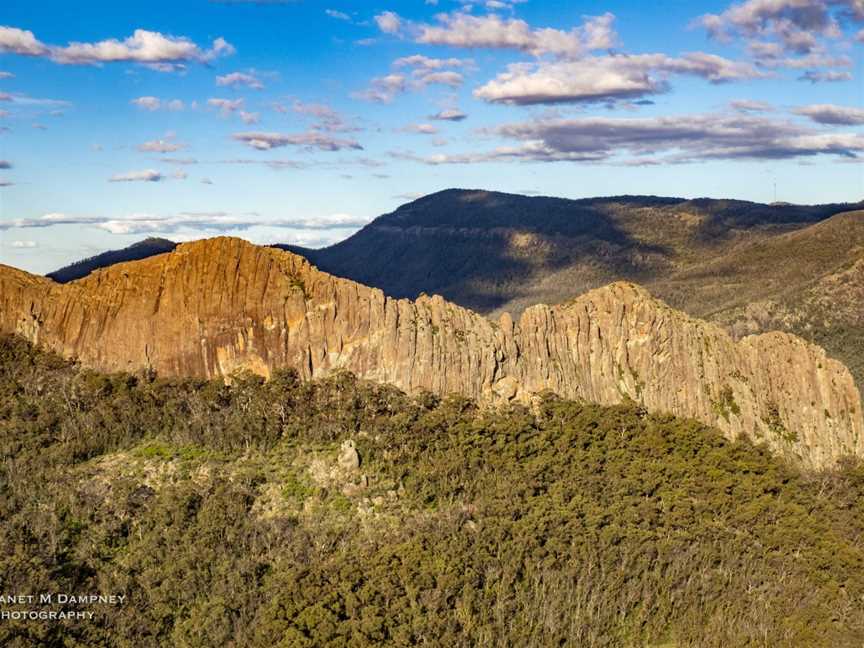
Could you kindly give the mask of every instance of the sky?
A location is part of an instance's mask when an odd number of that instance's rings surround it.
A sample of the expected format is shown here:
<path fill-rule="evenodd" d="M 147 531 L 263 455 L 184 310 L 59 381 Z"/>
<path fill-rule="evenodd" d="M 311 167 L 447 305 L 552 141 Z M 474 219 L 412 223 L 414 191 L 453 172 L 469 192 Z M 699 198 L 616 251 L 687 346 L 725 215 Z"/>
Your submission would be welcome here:
<path fill-rule="evenodd" d="M 219 235 L 241 236 L 256 243 L 291 243 L 317 248 L 342 240 L 374 218 L 424 194 L 455 186 L 570 198 L 630 194 L 726 198 L 803 203 L 856 202 L 864 198 L 864 0 L 593 0 L 530 0 L 355 2 L 320 0 L 152 0 L 148 3 L 5 0 L 0 8 L 0 263 L 44 274 L 70 262 L 155 235 L 181 241 Z"/>

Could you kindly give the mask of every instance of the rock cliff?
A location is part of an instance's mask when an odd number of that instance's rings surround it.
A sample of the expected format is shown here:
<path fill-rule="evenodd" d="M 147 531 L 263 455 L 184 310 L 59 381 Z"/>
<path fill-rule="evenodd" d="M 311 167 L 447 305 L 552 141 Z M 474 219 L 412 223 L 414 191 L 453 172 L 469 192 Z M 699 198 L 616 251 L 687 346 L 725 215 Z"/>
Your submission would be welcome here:
<path fill-rule="evenodd" d="M 81 280 L 64 285 L 0 265 L 0 332 L 17 333 L 35 343 L 103 371 L 152 369 L 162 375 L 216 377 L 247 369 L 267 377 L 274 368 L 294 367 L 307 379 L 345 368 L 364 378 L 391 383 L 407 391 L 455 392 L 484 401 L 528 400 L 541 390 L 607 404 L 633 399 L 649 409 L 694 418 L 719 428 L 728 438 L 749 437 L 814 469 L 828 466 L 845 454 L 864 456 L 864 424 L 859 393 L 847 369 L 819 348 L 789 334 L 769 333 L 734 341 L 720 328 L 676 312 L 634 284 L 615 283 L 556 306 L 537 305 L 527 309 L 516 322 L 505 313 L 496 323 L 436 296 L 413 300 L 387 298 L 381 291 L 323 273 L 300 256 L 226 237 L 181 244 L 173 252 L 100 270 Z"/>

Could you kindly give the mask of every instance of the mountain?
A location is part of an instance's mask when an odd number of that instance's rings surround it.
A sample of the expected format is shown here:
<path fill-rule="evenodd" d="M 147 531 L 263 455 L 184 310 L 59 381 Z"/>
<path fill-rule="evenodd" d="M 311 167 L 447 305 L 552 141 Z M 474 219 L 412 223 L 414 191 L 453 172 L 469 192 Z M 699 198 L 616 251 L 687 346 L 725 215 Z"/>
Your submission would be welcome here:
<path fill-rule="evenodd" d="M 864 332 L 864 212 L 854 210 L 859 205 L 839 204 L 804 206 L 725 200 L 640 197 L 622 197 L 569 200 L 478 191 L 449 190 L 421 198 L 379 218 L 343 242 L 320 250 L 293 249 L 326 271 L 384 289 L 388 294 L 413 298 L 423 292 L 440 294 L 451 301 L 494 317 L 506 311 L 516 316 L 532 304 L 560 302 L 619 279 L 638 282 L 659 298 L 689 314 L 722 324 L 734 337 L 773 330 L 789 331 L 824 346 L 830 355 L 849 365 L 859 386 L 864 387 L 864 348 L 859 342 Z"/>
<path fill-rule="evenodd" d="M 118 250 L 108 251 L 92 257 L 78 261 L 53 272 L 46 276 L 60 283 L 65 283 L 82 278 L 92 273 L 93 271 L 119 263 L 142 259 L 172 251 L 176 247 L 176 243 L 163 238 L 149 237 L 128 247 Z"/>
<path fill-rule="evenodd" d="M 573 200 L 482 191 L 452 189 L 425 196 L 376 219 L 343 242 L 318 250 L 295 249 L 324 271 L 377 287 L 392 296 L 414 298 L 422 292 L 437 294 L 481 313 L 497 315 L 506 310 L 515 315 L 535 303 L 556 303 L 616 280 L 630 280 L 647 286 L 691 266 L 725 255 L 739 247 L 813 224 L 855 207 L 844 204 L 810 206 L 766 205 L 746 201 L 627 196 Z"/>
<path fill-rule="evenodd" d="M 770 333 L 735 341 L 721 328 L 673 310 L 634 284 L 617 282 L 556 306 L 539 305 L 526 309 L 516 321 L 505 313 L 496 322 L 438 297 L 421 296 L 415 301 L 386 297 L 382 291 L 324 273 L 296 254 L 223 237 L 178 245 L 173 252 L 134 262 L 112 265 L 74 283 L 61 284 L 8 267 L 0 267 L 0 332 L 15 333 L 40 346 L 105 372 L 151 369 L 164 376 L 220 377 L 248 370 L 268 377 L 276 368 L 295 368 L 303 378 L 317 378 L 342 370 L 412 392 L 457 393 L 480 401 L 531 401 L 544 390 L 607 405 L 631 400 L 649 409 L 694 418 L 716 427 L 731 439 L 747 436 L 811 467 L 825 467 L 847 454 L 864 455 L 864 433 L 860 397 L 849 371 L 819 348 L 787 333 Z"/>

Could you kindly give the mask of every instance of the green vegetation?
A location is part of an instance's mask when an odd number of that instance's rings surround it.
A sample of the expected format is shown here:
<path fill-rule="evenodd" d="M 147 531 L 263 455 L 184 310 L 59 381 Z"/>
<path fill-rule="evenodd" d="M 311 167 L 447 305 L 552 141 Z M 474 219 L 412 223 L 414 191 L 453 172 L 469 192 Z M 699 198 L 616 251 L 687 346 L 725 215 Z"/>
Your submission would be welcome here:
<path fill-rule="evenodd" d="M 776 403 L 770 402 L 767 407 L 767 411 L 763 418 L 771 433 L 790 443 L 797 441 L 798 437 L 796 432 L 785 427 L 779 412 L 779 408 Z"/>
<path fill-rule="evenodd" d="M 597 647 L 862 646 L 864 631 L 864 465 L 850 461 L 832 473 L 804 474 L 749 443 L 730 443 L 709 427 L 672 417 L 647 415 L 637 406 L 603 407 L 547 397 L 532 411 L 516 407 L 489 412 L 462 398 L 413 397 L 342 374 L 310 384 L 285 371 L 268 382 L 240 377 L 231 384 L 84 371 L 13 338 L 0 339 L 0 576 L 4 593 L 97 592 L 127 595 L 123 606 L 93 606 L 93 621 L 0 621 L 0 646 L 55 646 L 562 646 Z M 341 443 L 351 438 L 361 458 L 360 468 L 339 466 Z"/>
<path fill-rule="evenodd" d="M 712 400 L 712 406 L 715 412 L 725 420 L 729 421 L 730 415 L 739 416 L 741 412 L 740 407 L 736 401 L 731 386 L 725 385 L 721 391 L 718 400 Z M 777 412 L 777 417 L 779 420 L 779 412 Z"/>
<path fill-rule="evenodd" d="M 293 276 L 290 278 L 291 282 L 290 284 L 292 289 L 301 292 L 304 298 L 308 298 L 308 295 L 305 283 L 301 277 L 297 276 Z"/>

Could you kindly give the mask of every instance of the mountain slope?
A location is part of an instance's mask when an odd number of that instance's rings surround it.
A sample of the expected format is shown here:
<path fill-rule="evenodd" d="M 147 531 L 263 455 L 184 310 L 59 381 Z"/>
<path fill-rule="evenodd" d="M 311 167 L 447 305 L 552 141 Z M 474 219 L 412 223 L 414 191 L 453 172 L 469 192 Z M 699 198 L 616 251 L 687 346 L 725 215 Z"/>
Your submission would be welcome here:
<path fill-rule="evenodd" d="M 17 333 L 39 345 L 103 371 L 153 369 L 160 375 L 218 377 L 247 369 L 266 376 L 278 368 L 292 367 L 307 379 L 345 369 L 372 380 L 389 383 L 410 392 L 456 393 L 483 401 L 530 400 L 546 389 L 562 396 L 610 404 L 632 399 L 653 411 L 667 411 L 715 425 L 731 438 L 747 436 L 814 467 L 826 466 L 845 454 L 864 454 L 864 433 L 860 397 L 847 369 L 801 339 L 776 332 L 735 341 L 720 328 L 675 311 L 632 284 L 616 283 L 557 306 L 540 305 L 527 309 L 516 322 L 506 313 L 496 322 L 440 298 L 423 296 L 414 302 L 386 297 L 381 291 L 323 273 L 297 255 L 226 237 L 178 245 L 175 252 L 106 268 L 81 280 L 63 285 L 10 268 L 0 268 L 0 332 Z"/>
<path fill-rule="evenodd" d="M 864 636 L 864 552 L 864 463 L 851 461 L 831 473 L 811 475 L 748 443 L 730 443 L 709 427 L 668 416 L 647 415 L 636 404 L 608 407 L 550 398 L 538 403 L 532 416 L 521 407 L 479 408 L 464 399 L 410 398 L 396 389 L 340 376 L 308 383 L 285 371 L 270 381 L 239 380 L 230 385 L 96 372 L 75 367 L 18 340 L 0 337 L 0 542 L 10 556 L 0 562 L 0 577 L 7 592 L 115 593 L 126 597 L 121 606 L 94 606 L 94 617 L 49 624 L 42 619 L 14 618 L 0 622 L 0 645 L 11 648 L 39 646 L 236 646 L 246 648 L 436 645 L 457 648 L 503 646 L 567 646 L 571 648 L 782 646 L 786 648 L 861 648 Z M 35 606 L 6 604 L 4 610 L 28 610 Z"/>
<path fill-rule="evenodd" d="M 60 283 L 64 283 L 85 277 L 96 270 L 119 263 L 142 259 L 172 251 L 178 244 L 166 239 L 150 237 L 120 250 L 111 250 L 86 259 L 81 260 L 48 274 L 48 277 Z"/>
<path fill-rule="evenodd" d="M 480 312 L 496 315 L 506 310 L 516 314 L 535 303 L 556 303 L 616 280 L 630 280 L 647 285 L 701 260 L 721 256 L 743 243 L 751 243 L 809 225 L 851 208 L 847 205 L 800 206 L 790 205 L 762 205 L 745 201 L 624 196 L 576 200 L 469 190 L 446 190 L 419 199 L 380 217 L 343 242 L 327 248 L 300 252 L 323 270 L 380 288 L 392 296 L 414 298 L 422 292 L 439 295 Z"/>

